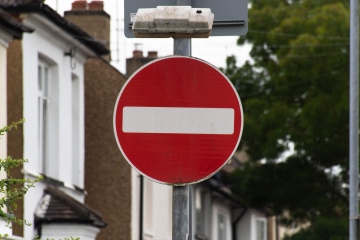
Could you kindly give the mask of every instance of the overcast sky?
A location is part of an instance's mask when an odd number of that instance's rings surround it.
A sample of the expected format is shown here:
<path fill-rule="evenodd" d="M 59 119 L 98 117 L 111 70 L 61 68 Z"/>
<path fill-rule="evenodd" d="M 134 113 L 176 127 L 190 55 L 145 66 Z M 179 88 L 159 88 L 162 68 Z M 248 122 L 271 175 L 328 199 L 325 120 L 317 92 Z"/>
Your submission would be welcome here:
<path fill-rule="evenodd" d="M 136 43 L 140 50 L 144 50 L 144 54 L 146 57 L 148 51 L 158 51 L 159 57 L 171 55 L 173 54 L 173 38 L 165 39 L 135 39 L 126 38 L 122 31 L 123 27 L 123 0 L 104 0 L 105 11 L 111 15 L 111 40 L 112 64 L 123 73 L 125 73 L 125 59 L 131 57 Z M 249 59 L 248 54 L 250 50 L 250 46 L 240 47 L 236 45 L 237 37 L 209 37 L 211 38 L 197 39 L 192 39 L 192 56 L 202 59 L 218 67 L 225 67 L 226 56 L 235 55 L 238 61 L 238 65 L 241 65 L 245 60 Z M 75 0 L 46 0 L 46 4 L 58 11 L 61 16 L 63 12 L 71 9 L 71 3 Z"/>

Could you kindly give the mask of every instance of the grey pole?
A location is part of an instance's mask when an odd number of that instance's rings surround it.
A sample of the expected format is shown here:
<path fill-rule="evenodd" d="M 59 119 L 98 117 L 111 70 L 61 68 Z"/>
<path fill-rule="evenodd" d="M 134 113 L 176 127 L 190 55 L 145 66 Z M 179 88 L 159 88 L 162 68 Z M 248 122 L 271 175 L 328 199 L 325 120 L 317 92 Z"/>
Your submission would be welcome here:
<path fill-rule="evenodd" d="M 191 239 L 190 232 L 190 187 L 188 186 L 173 186 L 173 203 L 172 210 L 173 208 L 172 219 L 172 240 L 187 240 Z M 185 39 L 174 39 L 174 52 L 173 50 L 174 55 L 191 56 L 191 41 L 190 37 Z M 177 5 L 180 6 L 185 6 L 183 5 L 191 6 L 191 0 L 177 0 Z"/>
<path fill-rule="evenodd" d="M 173 189 L 173 202 L 172 225 L 172 240 L 188 240 L 189 238 L 189 186 L 174 186 Z"/>
<path fill-rule="evenodd" d="M 349 201 L 349 240 L 358 240 L 358 227 L 359 205 L 358 201 L 359 171 L 359 109 L 359 39 L 359 5 L 358 0 L 350 0 L 350 90 L 350 100 L 349 104 L 350 109 L 349 144 L 349 183 L 349 190 L 350 194 Z"/>
<path fill-rule="evenodd" d="M 172 231 L 172 240 L 187 240 L 191 238 L 189 238 L 190 232 L 189 230 L 190 226 L 190 219 L 189 215 L 190 207 L 189 203 L 190 201 L 190 192 L 189 194 L 190 186 L 173 186 L 173 205 L 172 210 L 173 208 Z M 191 38 L 187 39 L 174 39 L 174 55 L 191 56 Z"/>
<path fill-rule="evenodd" d="M 189 38 L 185 38 L 187 39 L 174 39 L 174 55 L 189 56 L 191 56 L 191 39 Z"/>

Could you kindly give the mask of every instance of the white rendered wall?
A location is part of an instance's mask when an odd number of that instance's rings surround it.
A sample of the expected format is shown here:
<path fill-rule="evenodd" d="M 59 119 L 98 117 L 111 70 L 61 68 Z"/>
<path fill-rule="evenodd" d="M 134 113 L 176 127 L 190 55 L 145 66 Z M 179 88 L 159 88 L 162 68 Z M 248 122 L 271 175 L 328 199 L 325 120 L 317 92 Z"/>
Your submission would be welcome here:
<path fill-rule="evenodd" d="M 71 109 L 72 104 L 71 99 L 71 74 L 74 73 L 79 79 L 81 92 L 82 112 L 82 123 L 83 121 L 83 113 L 84 109 L 83 104 L 83 74 L 83 62 L 76 61 L 76 69 L 72 70 L 70 67 L 70 57 L 65 57 L 64 52 L 68 51 L 70 47 L 64 46 L 58 46 L 59 42 L 56 36 L 51 40 L 49 35 L 43 36 L 38 29 L 32 34 L 25 35 L 23 41 L 23 64 L 24 70 L 23 74 L 24 90 L 24 116 L 26 119 L 26 124 L 24 125 L 25 137 L 25 145 L 24 147 L 25 157 L 29 159 L 29 164 L 26 165 L 26 169 L 39 173 L 37 138 L 38 131 L 37 98 L 37 68 L 39 55 L 45 56 L 52 62 L 53 70 L 52 80 L 58 81 L 58 98 L 57 107 L 59 119 L 51 119 L 58 122 L 57 138 L 57 151 L 58 169 L 52 169 L 55 176 L 58 176 L 58 180 L 66 182 L 70 184 L 72 176 L 71 171 L 68 171 L 71 164 L 72 157 L 71 124 Z M 84 150 L 84 131 L 82 126 L 80 137 L 81 152 L 79 157 L 83 160 Z M 28 23 L 26 20 L 27 25 L 34 25 Z"/>
<path fill-rule="evenodd" d="M 231 214 L 230 207 L 229 207 L 226 205 L 219 202 L 214 201 L 212 207 L 212 239 L 215 240 L 231 240 L 232 238 L 232 233 L 231 229 L 232 225 L 231 218 Z M 226 239 L 218 239 L 218 213 L 221 213 L 225 215 L 226 227 Z"/>
<path fill-rule="evenodd" d="M 75 239 L 80 238 L 78 239 L 85 240 L 94 240 L 98 234 L 99 230 L 98 228 L 81 224 L 44 224 L 42 230 L 42 239 L 69 239 L 72 237 Z"/>
<path fill-rule="evenodd" d="M 154 199 L 153 205 L 154 209 L 153 210 L 153 227 L 154 239 L 171 240 L 172 238 L 172 186 L 165 185 L 153 182 L 152 181 L 153 189 L 153 201 Z"/>
<path fill-rule="evenodd" d="M 138 240 L 139 238 L 139 214 L 140 214 L 139 210 L 139 206 L 140 200 L 139 201 L 140 182 L 139 173 L 132 168 L 131 169 L 131 219 L 131 240 Z"/>
<path fill-rule="evenodd" d="M 265 214 L 253 209 L 249 209 L 239 222 L 237 226 L 237 239 L 243 239 L 256 240 L 256 221 L 257 219 L 266 221 L 267 222 L 266 216 Z"/>
<path fill-rule="evenodd" d="M 29 15 L 23 23 L 36 29 L 33 33 L 24 35 L 22 40 L 23 54 L 23 80 L 24 102 L 24 116 L 26 119 L 24 126 L 24 157 L 28 159 L 29 163 L 25 163 L 24 171 L 31 174 L 24 175 L 31 178 L 41 172 L 38 153 L 38 63 L 39 55 L 48 61 L 52 69 L 51 80 L 57 81 L 57 85 L 58 99 L 50 104 L 57 109 L 57 119 L 51 119 L 59 128 L 51 130 L 56 133 L 57 138 L 52 140 L 55 146 L 56 151 L 49 158 L 57 164 L 50 170 L 51 176 L 64 183 L 70 187 L 63 190 L 79 201 L 83 202 L 85 196 L 71 189 L 72 177 L 72 116 L 72 101 L 71 97 L 72 89 L 72 74 L 77 75 L 80 85 L 80 119 L 81 123 L 79 131 L 79 163 L 82 167 L 79 173 L 80 182 L 79 187 L 84 187 L 84 78 L 84 68 L 85 56 L 79 49 L 74 59 L 76 67 L 75 69 L 71 69 L 70 57 L 64 55 L 73 45 L 66 40 L 67 35 L 54 25 L 48 26 L 47 20 L 44 20 L 35 15 Z M 43 194 L 44 184 L 40 183 L 25 195 L 24 214 L 25 219 L 32 222 L 34 217 L 34 212 L 39 200 Z M 24 228 L 24 235 L 25 239 L 31 239 L 37 234 L 32 226 Z"/>
<path fill-rule="evenodd" d="M 251 210 L 247 210 L 246 214 L 242 217 L 236 227 L 237 229 L 237 239 L 245 239 L 252 240 L 251 235 L 251 219 L 252 215 Z"/>
<path fill-rule="evenodd" d="M 267 234 L 267 219 L 265 214 L 260 212 L 256 210 L 251 210 L 252 214 L 252 225 L 251 229 L 252 239 L 255 240 L 256 240 L 256 222 L 257 220 L 261 220 L 265 222 L 265 231 Z"/>
<path fill-rule="evenodd" d="M 146 240 L 154 239 L 163 240 L 170 240 L 172 237 L 172 231 L 171 233 L 172 225 L 172 187 L 170 186 L 159 184 L 151 181 L 144 178 L 144 190 L 143 213 L 143 239 Z M 139 240 L 139 229 L 140 213 L 139 209 L 140 205 L 140 176 L 138 172 L 133 169 L 131 171 L 132 181 L 131 216 L 131 240 Z M 146 196 L 147 191 L 145 186 L 148 186 L 151 185 L 152 193 L 152 199 L 151 204 L 145 202 L 149 197 L 149 195 Z M 151 226 L 147 226 L 147 222 L 146 218 L 151 220 L 152 222 Z M 145 215 L 150 212 L 153 214 L 150 217 Z M 147 207 L 153 207 L 149 212 Z"/>
<path fill-rule="evenodd" d="M 7 64 L 6 62 L 7 54 L 6 56 L 7 50 L 7 41 L 4 40 L 6 39 L 1 38 L 1 33 L 0 35 L 0 128 L 4 127 L 7 123 L 7 87 L 6 68 Z M 0 159 L 4 159 L 7 155 L 7 139 L 6 135 L 4 135 L 0 137 Z M 11 229 L 7 228 L 4 221 L 0 220 L 0 232 L 1 234 L 5 234 L 5 233 L 9 234 L 11 233 Z M 0 170 L 0 179 L 2 179 L 6 178 L 6 174 L 4 171 Z M 3 194 L 0 194 L 0 198 L 3 197 Z"/>
<path fill-rule="evenodd" d="M 7 65 L 6 61 L 6 57 L 7 47 L 0 43 L 0 128 L 4 127 L 7 123 L 7 86 L 6 82 L 7 82 L 6 74 L 7 70 L 6 69 Z M 5 157 L 7 152 L 6 149 L 6 136 L 2 136 L 0 140 L 0 158 L 4 158 Z M 5 175 L 0 175 L 1 178 Z"/>

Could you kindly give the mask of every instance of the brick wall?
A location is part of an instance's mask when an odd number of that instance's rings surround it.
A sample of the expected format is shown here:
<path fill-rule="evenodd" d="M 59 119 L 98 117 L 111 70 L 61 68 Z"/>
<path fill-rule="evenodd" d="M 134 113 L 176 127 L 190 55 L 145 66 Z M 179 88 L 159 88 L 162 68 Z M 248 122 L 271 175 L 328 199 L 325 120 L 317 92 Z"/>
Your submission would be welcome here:
<path fill-rule="evenodd" d="M 113 113 L 116 100 L 121 88 L 126 80 L 122 74 L 105 61 L 98 58 L 90 58 L 85 65 L 85 188 L 88 193 L 85 199 L 85 203 L 101 213 L 104 221 L 109 224 L 99 232 L 97 239 L 110 239 L 127 240 L 131 239 L 131 231 L 130 227 L 131 219 L 131 167 L 121 154 L 115 139 L 113 128 Z"/>
<path fill-rule="evenodd" d="M 154 60 L 158 57 L 156 51 L 149 51 L 147 57 L 145 57 L 143 56 L 143 52 L 140 50 L 134 50 L 133 52 L 133 56 L 130 58 L 126 59 L 126 76 L 129 77 L 137 70 L 144 65 Z"/>
<path fill-rule="evenodd" d="M 93 1 L 89 3 L 85 1 L 78 1 L 73 2 L 72 6 L 72 10 L 63 12 L 65 18 L 81 28 L 90 35 L 101 42 L 110 50 L 110 15 L 103 10 L 103 1 Z M 110 61 L 110 54 L 103 57 L 108 61 Z"/>
<path fill-rule="evenodd" d="M 22 77 L 23 73 L 22 56 L 22 44 L 21 40 L 14 40 L 9 45 L 7 53 L 7 116 L 7 123 L 10 124 L 23 118 L 23 84 Z M 23 136 L 23 125 L 21 125 L 16 129 L 14 129 L 7 134 L 7 141 L 8 145 L 7 150 L 8 155 L 15 159 L 23 158 L 23 145 L 24 141 Z M 15 214 L 16 218 L 24 219 L 24 203 L 22 199 L 16 201 L 17 207 Z M 10 173 L 13 178 L 25 178 L 20 170 L 24 167 L 22 165 L 15 168 L 11 169 Z M 12 228 L 13 232 L 13 235 L 19 236 L 23 236 L 23 227 L 15 223 Z M 34 219 L 27 219 L 28 221 L 32 221 Z"/>

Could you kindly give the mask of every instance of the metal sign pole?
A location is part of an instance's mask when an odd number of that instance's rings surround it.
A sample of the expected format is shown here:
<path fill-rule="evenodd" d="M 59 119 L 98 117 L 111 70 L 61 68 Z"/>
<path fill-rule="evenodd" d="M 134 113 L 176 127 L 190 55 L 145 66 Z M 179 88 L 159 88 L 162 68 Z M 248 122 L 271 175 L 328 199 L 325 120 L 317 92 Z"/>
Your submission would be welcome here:
<path fill-rule="evenodd" d="M 189 186 L 174 186 L 173 189 L 173 203 L 172 226 L 172 239 L 175 240 L 189 240 Z"/>
<path fill-rule="evenodd" d="M 189 186 L 173 186 L 173 203 L 172 210 L 173 208 L 172 219 L 172 240 L 188 240 L 189 238 L 190 218 L 189 213 L 190 207 L 189 202 L 190 204 L 190 197 Z M 191 56 L 191 38 L 187 39 L 174 39 L 174 55 Z"/>
<path fill-rule="evenodd" d="M 172 210 L 173 208 L 172 219 L 172 240 L 189 240 L 190 216 L 190 195 L 189 186 L 173 186 L 173 203 Z M 191 56 L 191 38 L 186 39 L 174 39 L 174 55 Z M 191 6 L 191 0 L 177 0 L 177 6 L 186 5 Z"/>
<path fill-rule="evenodd" d="M 350 195 L 349 200 L 349 240 L 357 240 L 359 230 L 357 225 L 359 217 L 359 200 L 358 196 L 359 178 L 359 110 L 359 0 L 351 0 L 350 3 L 350 90 L 350 111 L 349 142 L 350 146 L 349 149 L 350 153 L 349 160 L 349 174 L 350 180 L 349 191 Z"/>

